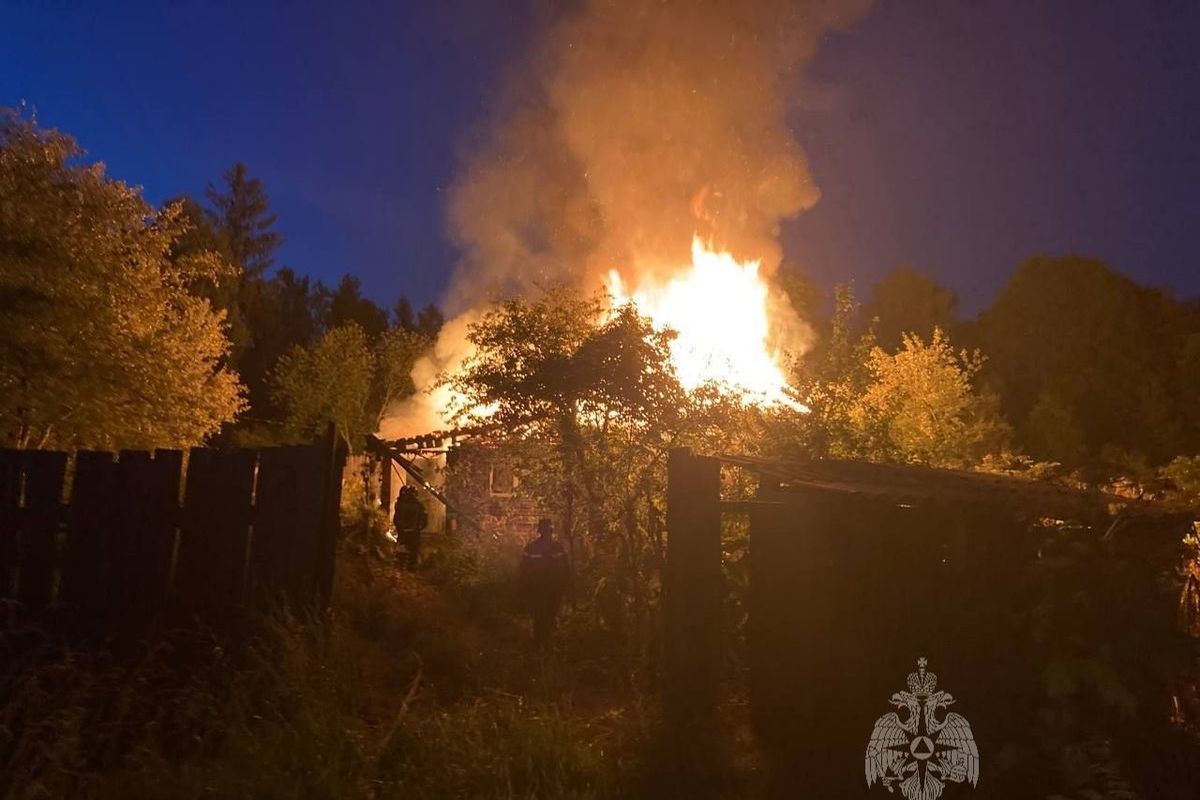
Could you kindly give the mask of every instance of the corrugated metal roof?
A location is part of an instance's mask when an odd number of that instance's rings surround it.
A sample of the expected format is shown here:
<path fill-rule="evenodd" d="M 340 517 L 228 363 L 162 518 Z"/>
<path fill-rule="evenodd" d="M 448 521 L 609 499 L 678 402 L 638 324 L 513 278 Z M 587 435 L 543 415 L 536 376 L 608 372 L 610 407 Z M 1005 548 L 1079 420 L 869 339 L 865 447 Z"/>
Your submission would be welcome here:
<path fill-rule="evenodd" d="M 828 460 L 793 462 L 733 455 L 716 456 L 723 463 L 742 467 L 770 477 L 785 489 L 789 487 L 847 492 L 888 499 L 899 504 L 958 503 L 996 504 L 1018 508 L 1029 515 L 1090 518 L 1107 514 L 1112 503 L 1127 505 L 1132 501 L 1093 490 L 1083 490 L 1046 480 L 1033 480 L 1001 474 L 943 469 L 914 465 L 883 464 L 857 461 Z"/>

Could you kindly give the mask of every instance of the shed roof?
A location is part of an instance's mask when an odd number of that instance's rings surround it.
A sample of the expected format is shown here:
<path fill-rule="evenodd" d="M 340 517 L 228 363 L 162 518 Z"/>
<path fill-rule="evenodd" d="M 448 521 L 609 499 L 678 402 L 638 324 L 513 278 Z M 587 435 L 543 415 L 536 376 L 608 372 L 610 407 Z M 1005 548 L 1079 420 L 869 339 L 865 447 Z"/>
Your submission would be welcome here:
<path fill-rule="evenodd" d="M 1049 480 L 1035 480 L 1002 474 L 933 468 L 915 465 L 883 464 L 859 461 L 829 460 L 797 462 L 723 455 L 718 457 L 722 462 L 746 468 L 771 477 L 784 489 L 791 487 L 855 493 L 903 504 L 957 504 L 1002 505 L 1027 516 L 1050 516 L 1067 519 L 1090 519 L 1106 515 L 1113 504 L 1125 506 L 1135 502 L 1093 489 L 1080 489 Z"/>

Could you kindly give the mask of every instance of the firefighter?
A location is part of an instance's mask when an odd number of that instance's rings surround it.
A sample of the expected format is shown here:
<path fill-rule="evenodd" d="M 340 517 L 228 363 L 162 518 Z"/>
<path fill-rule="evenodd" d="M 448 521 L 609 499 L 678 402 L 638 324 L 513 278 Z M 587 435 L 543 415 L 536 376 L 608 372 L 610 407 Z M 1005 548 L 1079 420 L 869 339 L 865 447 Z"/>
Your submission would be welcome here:
<path fill-rule="evenodd" d="M 520 574 L 523 589 L 532 619 L 534 642 L 539 648 L 543 648 L 549 643 L 554 631 L 559 608 L 569 588 L 571 577 L 571 570 L 563 545 L 554 538 L 553 525 L 549 519 L 543 518 L 537 524 L 538 537 L 525 547 L 521 563 Z"/>
<path fill-rule="evenodd" d="M 393 520 L 398 543 L 405 548 L 406 556 L 406 567 L 410 570 L 416 570 L 419 563 L 422 533 L 428 522 L 427 514 L 417 495 L 415 488 L 405 485 L 400 490 L 396 500 Z"/>

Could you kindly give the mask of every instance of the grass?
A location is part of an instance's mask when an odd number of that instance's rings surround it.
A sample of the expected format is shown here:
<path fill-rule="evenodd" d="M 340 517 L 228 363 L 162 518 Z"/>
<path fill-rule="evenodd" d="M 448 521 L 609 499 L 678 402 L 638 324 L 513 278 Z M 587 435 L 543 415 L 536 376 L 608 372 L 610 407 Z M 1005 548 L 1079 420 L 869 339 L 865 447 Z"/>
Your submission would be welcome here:
<path fill-rule="evenodd" d="M 441 581 L 438 569 L 416 578 L 361 549 L 343 554 L 329 619 L 303 620 L 279 613 L 260 626 L 250 642 L 234 647 L 213 632 L 194 630 L 163 633 L 131 653 L 101 649 L 83 653 L 50 646 L 7 665 L 0 690 L 0 798 L 343 798 L 585 798 L 636 794 L 645 774 L 643 754 L 653 735 L 654 706 L 650 696 L 632 689 L 625 676 L 612 676 L 614 661 L 604 652 L 586 652 L 594 643 L 584 634 L 564 633 L 561 653 L 532 654 L 524 625 L 503 586 Z"/>

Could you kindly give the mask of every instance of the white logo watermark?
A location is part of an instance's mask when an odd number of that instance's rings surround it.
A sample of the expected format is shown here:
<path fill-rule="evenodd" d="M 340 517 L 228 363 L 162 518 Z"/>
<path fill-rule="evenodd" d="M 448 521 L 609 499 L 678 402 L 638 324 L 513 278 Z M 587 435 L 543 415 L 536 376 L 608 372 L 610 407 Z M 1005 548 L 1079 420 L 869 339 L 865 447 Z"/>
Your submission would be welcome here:
<path fill-rule="evenodd" d="M 907 690 L 894 693 L 889 701 L 903 713 L 890 712 L 877 719 L 866 750 L 865 773 L 868 786 L 873 786 L 878 781 L 892 793 L 898 787 L 905 800 L 938 800 L 947 783 L 969 781 L 973 787 L 978 783 L 980 758 L 970 725 L 964 717 L 953 712 L 937 715 L 957 701 L 948 692 L 937 690 L 937 676 L 927 669 L 927 660 L 922 657 L 917 660 L 918 670 L 908 675 Z"/>

